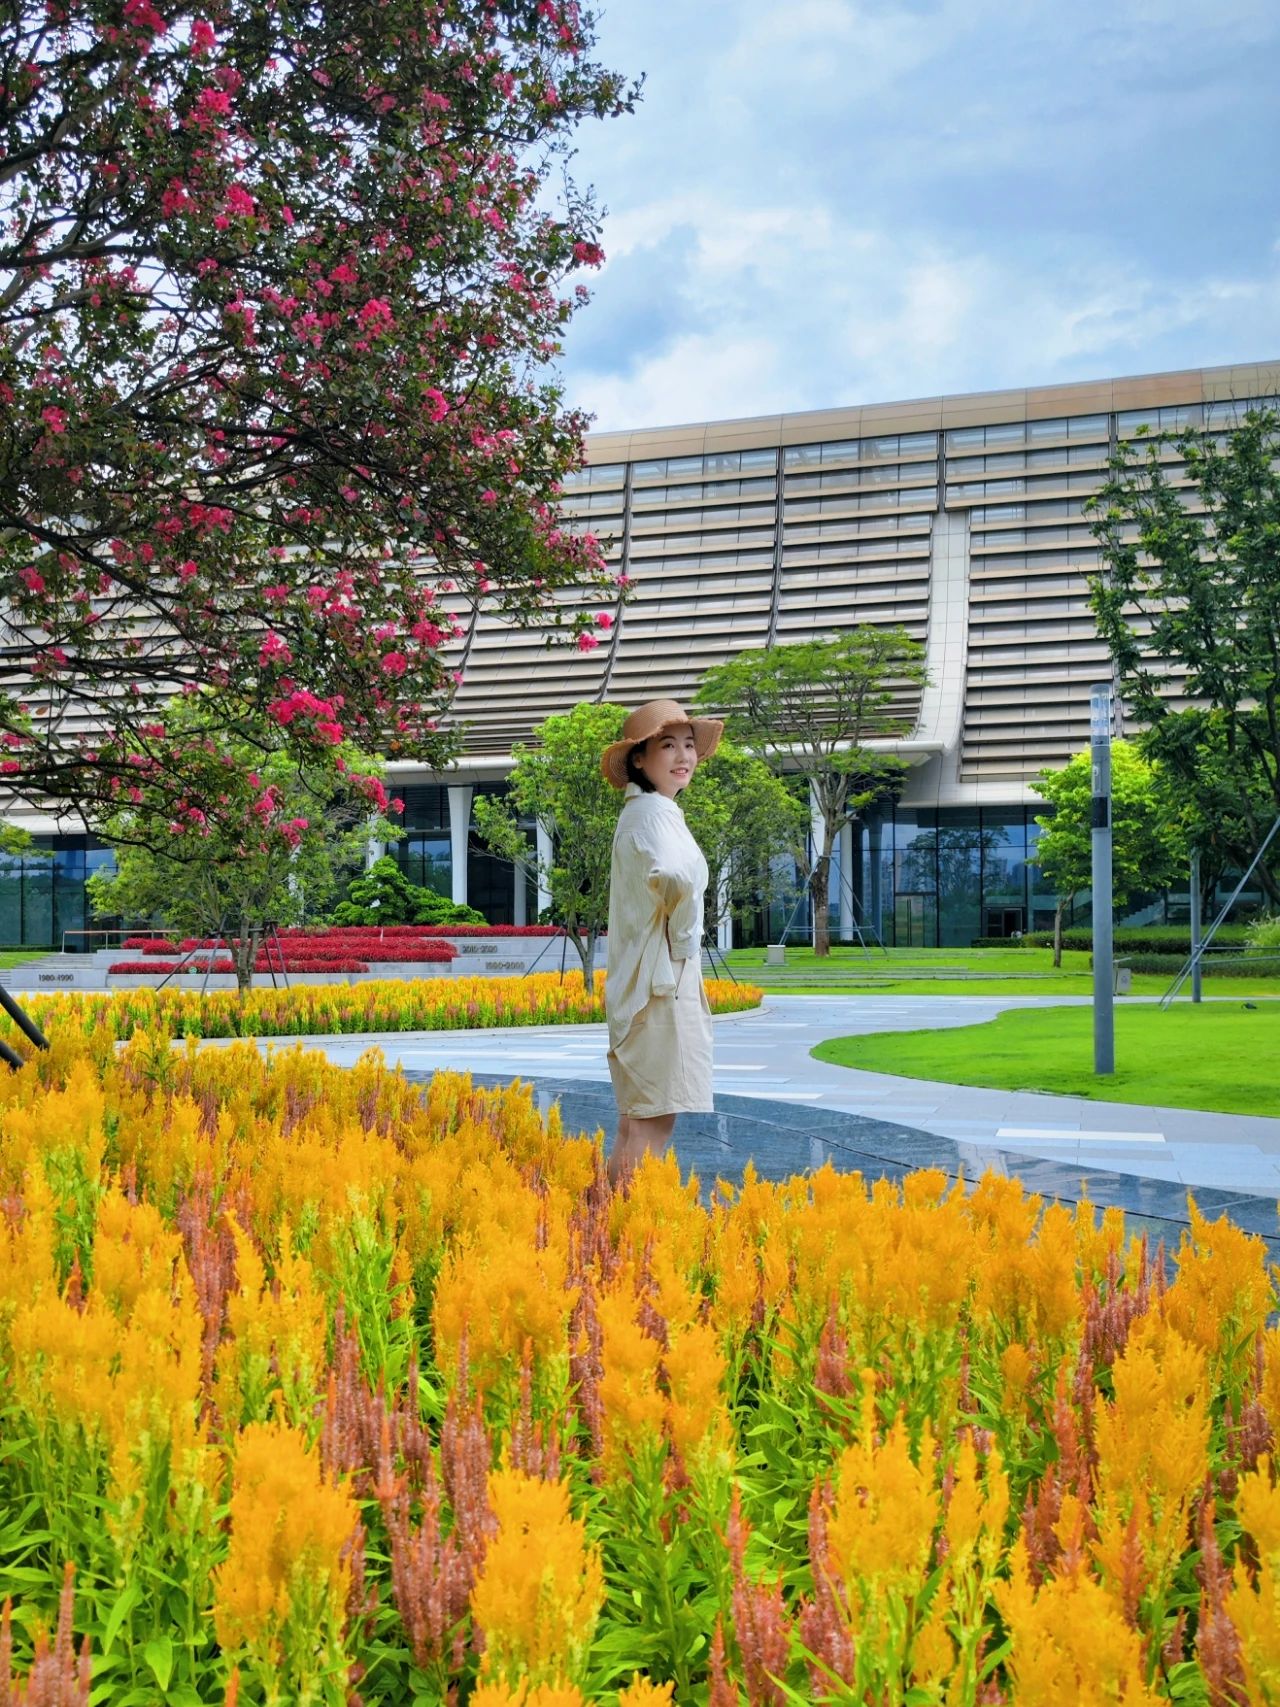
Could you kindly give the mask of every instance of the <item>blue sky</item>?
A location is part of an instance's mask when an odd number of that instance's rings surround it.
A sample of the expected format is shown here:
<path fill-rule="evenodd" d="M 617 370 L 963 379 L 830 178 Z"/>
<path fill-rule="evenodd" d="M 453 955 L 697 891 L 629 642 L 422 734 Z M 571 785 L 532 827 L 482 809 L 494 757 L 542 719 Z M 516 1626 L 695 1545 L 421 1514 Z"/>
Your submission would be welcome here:
<path fill-rule="evenodd" d="M 605 203 L 607 264 L 566 340 L 562 369 L 570 400 L 595 415 L 598 429 L 636 427 L 1280 357 L 1280 5 L 1271 0 L 732 0 L 612 0 L 602 12 L 598 58 L 648 81 L 637 114 L 582 130 L 574 170 Z"/>

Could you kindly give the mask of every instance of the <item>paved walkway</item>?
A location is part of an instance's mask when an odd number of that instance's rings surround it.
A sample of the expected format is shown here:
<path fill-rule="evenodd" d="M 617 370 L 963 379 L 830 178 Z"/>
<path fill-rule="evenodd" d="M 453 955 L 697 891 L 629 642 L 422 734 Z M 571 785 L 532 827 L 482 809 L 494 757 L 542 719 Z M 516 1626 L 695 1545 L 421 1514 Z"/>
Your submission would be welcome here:
<path fill-rule="evenodd" d="M 816 1062 L 808 1052 L 822 1039 L 860 1033 L 952 1027 L 982 1022 L 1011 1007 L 1079 1005 L 1085 998 L 770 995 L 761 1010 L 717 1019 L 715 1089 L 721 1093 L 855 1115 L 951 1141 L 940 1149 L 959 1157 L 970 1174 L 989 1166 L 1031 1179 L 1037 1159 L 1086 1174 L 1100 1170 L 1195 1188 L 1280 1198 L 1280 1120 L 965 1087 L 862 1072 Z M 408 1071 L 465 1070 L 478 1076 L 588 1085 L 607 1083 L 605 1027 L 595 1025 L 379 1035 L 311 1040 L 337 1061 L 350 1062 L 373 1043 Z M 607 1121 L 607 1105 L 593 1098 L 589 1104 Z"/>

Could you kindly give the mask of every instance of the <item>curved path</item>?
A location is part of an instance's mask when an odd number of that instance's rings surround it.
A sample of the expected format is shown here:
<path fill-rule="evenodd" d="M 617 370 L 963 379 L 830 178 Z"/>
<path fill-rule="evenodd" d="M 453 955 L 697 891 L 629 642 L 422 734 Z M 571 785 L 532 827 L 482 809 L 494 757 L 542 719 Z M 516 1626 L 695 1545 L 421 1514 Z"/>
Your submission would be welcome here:
<path fill-rule="evenodd" d="M 760 1010 L 716 1020 L 716 1116 L 681 1118 L 675 1140 L 680 1160 L 707 1178 L 739 1172 L 749 1153 L 760 1171 L 776 1177 L 830 1158 L 838 1165 L 896 1173 L 910 1166 L 936 1165 L 972 1176 L 988 1168 L 1019 1176 L 1029 1187 L 1068 1200 L 1088 1196 L 1160 1222 L 1186 1223 L 1185 1191 L 1193 1187 L 1206 1213 L 1230 1206 L 1232 1217 L 1275 1242 L 1280 1191 L 1280 1120 L 957 1086 L 851 1070 L 815 1061 L 808 1053 L 817 1042 L 834 1036 L 970 1025 L 1014 1007 L 1079 1005 L 1084 998 L 770 995 Z M 544 1100 L 560 1099 L 567 1123 L 591 1128 L 612 1125 L 603 1025 L 417 1033 L 306 1040 L 341 1062 L 353 1061 L 372 1044 L 415 1076 L 446 1067 L 497 1082 L 517 1076 L 534 1082 Z"/>

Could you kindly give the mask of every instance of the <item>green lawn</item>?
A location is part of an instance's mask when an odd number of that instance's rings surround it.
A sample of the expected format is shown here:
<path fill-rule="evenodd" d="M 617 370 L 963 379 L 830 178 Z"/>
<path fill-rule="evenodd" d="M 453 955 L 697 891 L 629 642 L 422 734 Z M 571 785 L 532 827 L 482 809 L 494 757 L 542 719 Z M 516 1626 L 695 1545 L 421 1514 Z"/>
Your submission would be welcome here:
<path fill-rule="evenodd" d="M 1198 1007 L 1180 1006 L 1164 1012 L 1152 1006 L 1127 1006 L 1115 1011 L 1117 1072 L 1101 1079 L 1093 1074 L 1092 1009 L 1068 1008 L 1011 1011 L 986 1024 L 944 1030 L 907 1032 L 831 1039 L 811 1052 L 821 1061 L 869 1071 L 960 1084 L 1057 1093 L 1105 1100 L 1258 1115 L 1280 1116 L 1280 1004 L 1248 1010 L 1240 1003 L 1211 1003 Z"/>
<path fill-rule="evenodd" d="M 0 951 L 0 968 L 7 968 L 27 962 L 40 957 L 48 951 L 33 950 L 7 949 Z"/>
<path fill-rule="evenodd" d="M 1064 952 L 1062 968 L 1054 972 L 1051 949 L 891 949 L 886 953 L 872 949 L 869 960 L 858 949 L 840 945 L 823 961 L 808 948 L 788 947 L 785 974 L 765 965 L 765 948 L 738 949 L 725 956 L 736 977 L 746 978 L 772 993 L 988 995 L 1092 995 L 1092 973 L 1087 952 Z M 1205 990 L 1210 996 L 1280 997 L 1280 977 L 1216 978 L 1205 977 Z M 1130 993 L 1147 997 L 1163 995 L 1171 980 L 1171 974 L 1134 975 Z M 912 976 L 924 971 L 937 972 L 952 968 L 983 976 L 958 978 Z M 1048 974 L 1034 979 L 1008 976 L 1018 972 Z M 830 982 L 814 975 L 830 971 Z"/>

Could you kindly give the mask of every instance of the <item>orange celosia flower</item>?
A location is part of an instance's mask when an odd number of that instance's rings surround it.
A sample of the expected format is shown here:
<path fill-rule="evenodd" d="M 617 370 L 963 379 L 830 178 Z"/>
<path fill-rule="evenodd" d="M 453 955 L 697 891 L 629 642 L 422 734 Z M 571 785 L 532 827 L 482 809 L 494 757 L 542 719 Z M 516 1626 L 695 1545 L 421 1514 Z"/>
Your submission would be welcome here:
<path fill-rule="evenodd" d="M 317 1452 L 308 1449 L 303 1435 L 281 1423 L 250 1423 L 236 1438 L 230 1511 L 230 1542 L 227 1558 L 216 1574 L 214 1618 L 219 1641 L 227 1652 L 245 1648 L 261 1656 L 273 1653 L 289 1620 L 320 1629 L 326 1622 L 340 1625 L 350 1574 L 346 1551 L 359 1527 L 359 1509 L 347 1490 L 324 1480 Z"/>
<path fill-rule="evenodd" d="M 509 1682 L 555 1683 L 576 1677 L 583 1666 L 603 1597 L 603 1574 L 598 1552 L 587 1544 L 584 1524 L 571 1515 L 568 1488 L 563 1482 L 546 1481 L 513 1469 L 500 1469 L 489 1477 L 489 1496 L 499 1529 L 489 1544 L 471 1597 L 472 1613 L 485 1638 L 484 1676 Z"/>

